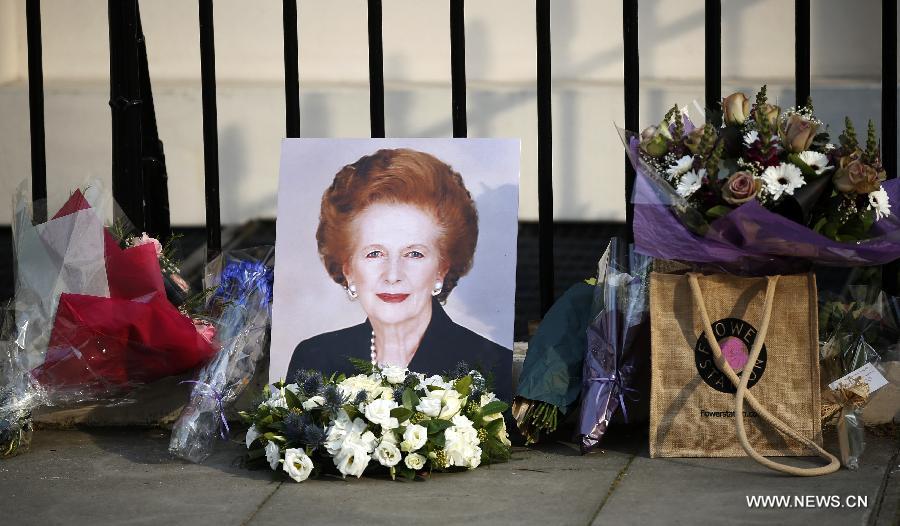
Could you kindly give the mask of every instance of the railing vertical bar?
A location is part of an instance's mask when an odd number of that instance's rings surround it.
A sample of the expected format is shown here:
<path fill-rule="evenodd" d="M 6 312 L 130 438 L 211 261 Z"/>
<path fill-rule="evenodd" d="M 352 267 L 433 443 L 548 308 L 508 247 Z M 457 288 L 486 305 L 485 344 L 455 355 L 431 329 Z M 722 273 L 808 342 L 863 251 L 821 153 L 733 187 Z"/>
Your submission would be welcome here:
<path fill-rule="evenodd" d="M 452 86 L 452 105 L 453 137 L 467 137 L 466 79 L 465 62 L 465 33 L 464 10 L 464 0 L 451 0 L 450 9 L 451 68 Z"/>
<path fill-rule="evenodd" d="M 897 0 L 882 0 L 882 114 L 881 118 L 882 162 L 889 178 L 897 177 L 898 164 L 897 160 L 898 150 L 898 113 L 897 90 L 898 81 L 897 22 Z M 896 261 L 883 268 L 883 288 L 890 294 L 896 296 L 900 291 L 898 285 L 898 274 L 900 267 Z"/>
<path fill-rule="evenodd" d="M 806 104 L 811 92 L 810 75 L 810 55 L 811 51 L 810 32 L 810 0 L 795 0 L 795 78 L 796 106 L 800 107 Z"/>
<path fill-rule="evenodd" d="M 213 14 L 213 0 L 199 0 L 200 54 L 201 63 L 202 109 L 204 154 L 207 243 L 207 260 L 210 261 L 221 252 L 221 232 L 217 122 L 216 83 Z"/>
<path fill-rule="evenodd" d="M 108 0 L 110 56 L 110 94 L 112 145 L 112 195 L 122 212 L 138 232 L 146 231 L 142 151 L 142 102 L 140 85 L 137 16 L 137 0 Z"/>
<path fill-rule="evenodd" d="M 31 159 L 32 198 L 34 202 L 33 215 L 34 221 L 40 223 L 45 222 L 47 218 L 46 202 L 47 192 L 44 105 L 42 54 L 41 15 L 40 0 L 26 0 L 26 19 L 27 39 L 29 104 Z"/>
<path fill-rule="evenodd" d="M 371 137 L 376 138 L 385 138 L 384 92 L 383 63 L 382 16 L 382 0 L 368 0 L 368 30 L 369 54 L 370 111 Z"/>
<path fill-rule="evenodd" d="M 717 127 L 721 124 L 721 67 L 721 0 L 705 0 L 705 104 L 709 113 L 708 117 L 713 125 Z"/>
<path fill-rule="evenodd" d="M 151 80 L 149 70 L 146 42 L 142 27 L 139 5 L 136 14 L 139 88 L 141 100 L 141 164 L 144 198 L 144 213 L 146 230 L 165 244 L 171 237 L 170 209 L 168 195 L 168 184 L 163 143 L 159 138 Z"/>
<path fill-rule="evenodd" d="M 550 0 L 537 0 L 536 9 L 537 55 L 537 102 L 538 124 L 538 200 L 539 282 L 541 312 L 542 318 L 551 307 L 554 300 L 554 255 L 552 161 L 552 123 L 551 100 L 551 21 Z"/>
<path fill-rule="evenodd" d="M 299 78 L 297 8 L 297 0 L 283 0 L 283 27 L 285 82 L 286 120 L 286 137 L 291 138 L 300 137 Z"/>
<path fill-rule="evenodd" d="M 623 38 L 624 60 L 624 92 L 625 126 L 626 130 L 639 131 L 639 53 L 638 20 L 638 0 L 623 0 Z M 634 239 L 633 227 L 634 211 L 632 196 L 635 182 L 636 172 L 625 154 L 625 177 L 626 231 L 625 236 L 628 244 L 632 243 Z"/>

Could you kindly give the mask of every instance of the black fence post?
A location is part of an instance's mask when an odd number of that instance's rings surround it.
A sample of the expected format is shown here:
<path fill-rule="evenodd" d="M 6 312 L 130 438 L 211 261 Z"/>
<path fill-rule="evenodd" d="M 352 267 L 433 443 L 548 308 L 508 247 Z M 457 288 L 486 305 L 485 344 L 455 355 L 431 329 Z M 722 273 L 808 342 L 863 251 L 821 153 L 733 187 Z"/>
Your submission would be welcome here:
<path fill-rule="evenodd" d="M 881 147 L 882 161 L 888 177 L 893 178 L 897 177 L 898 164 L 897 160 L 898 150 L 898 123 L 897 116 L 898 112 L 897 91 L 898 78 L 897 29 L 897 0 L 882 0 L 882 86 Z M 900 267 L 897 261 L 883 267 L 883 289 L 891 295 L 897 296 L 900 292 L 898 288 L 898 274 Z M 900 204 L 892 203 L 895 208 Z"/>
<path fill-rule="evenodd" d="M 210 261 L 221 253 L 221 225 L 220 210 L 217 120 L 214 36 L 212 0 L 199 0 L 199 13 L 201 74 L 205 183 L 207 243 L 207 261 Z"/>
<path fill-rule="evenodd" d="M 554 274 L 554 252 L 553 241 L 554 237 L 552 167 L 551 56 L 551 21 L 550 0 L 537 0 L 536 9 L 537 59 L 538 164 L 538 202 L 539 281 L 541 316 L 545 315 L 552 305 L 554 300 L 555 279 Z"/>
<path fill-rule="evenodd" d="M 144 205 L 144 220 L 147 231 L 152 233 L 164 244 L 171 238 L 171 229 L 167 174 L 163 143 L 159 138 L 149 68 L 146 43 L 142 28 L 139 5 L 136 18 L 137 24 L 140 92 L 142 101 L 141 129 L 141 153 Z"/>
<path fill-rule="evenodd" d="M 284 51 L 285 84 L 286 120 L 286 137 L 291 138 L 300 137 L 299 77 L 298 49 L 297 0 L 283 0 L 283 29 Z"/>
<path fill-rule="evenodd" d="M 31 179 L 33 207 L 33 219 L 35 223 L 44 223 L 47 219 L 46 199 L 47 192 L 44 107 L 42 55 L 41 13 L 40 0 L 26 0 L 26 15 L 28 66 L 29 110 L 30 128 L 31 166 Z"/>
<path fill-rule="evenodd" d="M 625 129 L 639 132 L 639 67 L 638 4 L 637 0 L 623 0 L 623 33 L 624 65 L 624 91 Z M 634 206 L 632 199 L 636 174 L 626 153 L 625 158 L 625 191 L 626 213 L 626 230 L 625 234 L 626 244 L 630 245 L 634 240 L 633 224 L 634 216 Z"/>
<path fill-rule="evenodd" d="M 142 137 L 142 115 L 139 70 L 137 0 L 108 0 L 110 47 L 110 101 L 112 120 L 112 194 L 121 211 L 139 233 L 146 230 L 144 207 L 144 186 L 141 155 Z"/>
<path fill-rule="evenodd" d="M 705 0 L 705 101 L 707 112 L 707 121 L 717 128 L 722 123 L 721 104 L 722 97 L 721 88 L 721 0 Z"/>
<path fill-rule="evenodd" d="M 451 68 L 452 90 L 452 105 L 453 137 L 467 137 L 466 87 L 465 54 L 465 33 L 464 10 L 464 0 L 451 0 L 450 9 Z"/>
<path fill-rule="evenodd" d="M 798 108 L 805 105 L 810 96 L 811 91 L 810 76 L 810 54 L 811 50 L 810 35 L 810 0 L 795 0 L 795 78 L 796 104 Z"/>
<path fill-rule="evenodd" d="M 375 138 L 385 138 L 384 92 L 383 63 L 382 16 L 382 0 L 368 0 L 368 26 L 369 60 L 370 104 L 370 114 L 371 136 Z"/>

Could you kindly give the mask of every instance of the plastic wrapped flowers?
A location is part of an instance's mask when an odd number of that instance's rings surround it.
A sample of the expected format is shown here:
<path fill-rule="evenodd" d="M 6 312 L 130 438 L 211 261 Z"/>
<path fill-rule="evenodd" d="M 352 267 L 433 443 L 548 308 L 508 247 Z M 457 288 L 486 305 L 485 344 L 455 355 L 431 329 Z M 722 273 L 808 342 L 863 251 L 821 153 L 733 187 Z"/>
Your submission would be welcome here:
<path fill-rule="evenodd" d="M 509 459 L 511 446 L 502 414 L 509 406 L 487 391 L 485 379 L 476 371 L 445 377 L 436 375 L 429 377 L 396 366 L 348 377 L 342 375 L 326 378 L 314 371 L 302 372 L 292 384 L 277 383 L 264 389 L 264 399 L 254 411 L 240 413 L 250 427 L 247 433 L 248 465 L 267 464 L 275 471 L 283 471 L 295 481 L 301 482 L 314 475 L 335 469 L 344 477 L 348 475 L 360 477 L 368 470 L 385 470 L 394 480 L 398 476 L 413 480 L 417 473 L 475 468 L 482 464 L 504 462 Z"/>

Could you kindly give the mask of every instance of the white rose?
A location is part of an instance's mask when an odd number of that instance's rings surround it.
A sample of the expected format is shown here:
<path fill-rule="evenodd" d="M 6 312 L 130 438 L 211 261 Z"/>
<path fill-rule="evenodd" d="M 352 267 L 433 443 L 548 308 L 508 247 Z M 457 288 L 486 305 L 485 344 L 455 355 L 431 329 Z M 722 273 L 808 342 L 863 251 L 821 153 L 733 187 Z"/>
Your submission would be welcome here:
<path fill-rule="evenodd" d="M 366 449 L 355 444 L 346 444 L 334 458 L 335 465 L 339 472 L 345 477 L 349 475 L 359 478 L 367 467 L 371 457 Z"/>
<path fill-rule="evenodd" d="M 428 397 L 420 399 L 420 403 L 417 405 L 416 410 L 421 412 L 430 417 L 437 417 L 441 411 L 441 399 Z"/>
<path fill-rule="evenodd" d="M 266 458 L 270 465 L 271 469 L 275 470 L 280 462 L 281 458 L 279 445 L 269 440 L 265 448 L 265 452 Z"/>
<path fill-rule="evenodd" d="M 404 461 L 405 465 L 410 469 L 417 471 L 423 469 L 426 459 L 425 457 L 416 453 L 412 453 L 407 455 Z"/>
<path fill-rule="evenodd" d="M 393 444 L 388 442 L 382 441 L 374 451 L 373 458 L 379 462 L 382 466 L 389 467 L 397 465 L 401 458 L 401 451 Z"/>
<path fill-rule="evenodd" d="M 448 419 L 457 414 L 462 407 L 462 401 L 458 392 L 452 389 L 438 390 L 429 392 L 426 399 L 439 399 L 442 407 L 437 415 L 429 415 L 444 419 Z"/>
<path fill-rule="evenodd" d="M 390 400 L 378 399 L 366 405 L 364 412 L 365 417 L 372 423 L 381 426 L 385 429 L 392 429 L 398 427 L 399 424 L 397 418 L 391 417 L 390 412 L 399 406 L 396 402 Z"/>
<path fill-rule="evenodd" d="M 427 441 L 427 429 L 423 426 L 416 424 L 412 424 L 406 428 L 403 434 L 403 440 L 400 445 L 401 450 L 407 452 L 415 451 L 422 447 Z"/>
<path fill-rule="evenodd" d="M 382 369 L 381 373 L 385 380 L 386 380 L 391 384 L 400 384 L 404 382 L 406 378 L 407 374 L 407 369 L 402 367 L 394 366 L 389 366 Z"/>
<path fill-rule="evenodd" d="M 245 438 L 247 448 L 249 449 L 254 441 L 261 435 L 259 431 L 255 426 L 256 425 L 251 425 L 246 434 L 246 440 Z"/>
<path fill-rule="evenodd" d="M 325 401 L 323 396 L 317 395 L 308 399 L 302 403 L 302 408 L 307 411 L 323 406 Z"/>
<path fill-rule="evenodd" d="M 380 381 L 377 381 L 365 375 L 358 375 L 347 378 L 338 384 L 338 388 L 342 395 L 352 400 L 355 398 L 360 391 L 366 391 L 368 399 L 373 399 L 373 391 L 378 391 L 379 396 L 381 393 L 381 389 Z"/>
<path fill-rule="evenodd" d="M 290 448 L 285 451 L 285 458 L 283 468 L 292 479 L 297 482 L 302 482 L 308 478 L 314 467 L 312 460 L 307 455 L 303 449 Z"/>

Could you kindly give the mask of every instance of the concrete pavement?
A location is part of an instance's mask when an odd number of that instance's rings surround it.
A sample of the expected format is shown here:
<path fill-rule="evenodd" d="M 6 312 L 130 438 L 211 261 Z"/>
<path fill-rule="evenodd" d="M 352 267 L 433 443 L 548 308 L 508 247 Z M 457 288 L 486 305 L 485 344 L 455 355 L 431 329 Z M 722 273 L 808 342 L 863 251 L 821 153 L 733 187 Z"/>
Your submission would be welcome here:
<path fill-rule="evenodd" d="M 611 435 L 602 453 L 581 456 L 572 444 L 554 443 L 531 449 L 516 448 L 511 462 L 464 473 L 434 474 L 425 482 L 395 482 L 380 478 L 346 479 L 330 476 L 297 484 L 268 470 L 248 471 L 239 466 L 243 448 L 239 443 L 220 443 L 214 455 L 201 466 L 174 459 L 167 453 L 168 431 L 158 429 L 108 428 L 99 429 L 35 431 L 31 453 L 0 461 L 0 524 L 85 525 L 112 524 L 213 524 L 217 525 L 332 524 L 538 524 L 555 525 L 752 524 L 881 525 L 896 524 L 900 467 L 897 438 L 869 438 L 861 469 L 815 478 L 793 478 L 770 472 L 748 459 L 649 459 L 646 452 L 646 436 L 635 432 Z M 838 497 L 843 508 L 749 509 L 747 495 Z M 865 507 L 846 507 L 847 498 L 865 497 Z"/>

